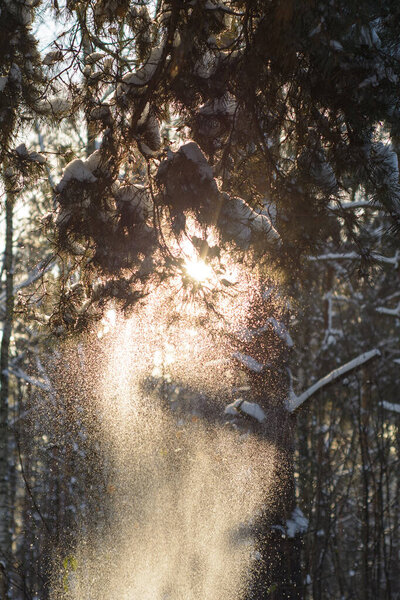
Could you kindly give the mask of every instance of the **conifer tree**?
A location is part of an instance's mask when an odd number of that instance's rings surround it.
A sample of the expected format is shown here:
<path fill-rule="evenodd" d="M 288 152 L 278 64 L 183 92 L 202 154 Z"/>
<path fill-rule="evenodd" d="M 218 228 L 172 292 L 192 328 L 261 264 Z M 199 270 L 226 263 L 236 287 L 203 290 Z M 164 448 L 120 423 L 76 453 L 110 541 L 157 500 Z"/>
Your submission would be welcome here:
<path fill-rule="evenodd" d="M 17 108 L 54 123 L 63 119 L 82 118 L 91 140 L 65 167 L 54 188 L 55 211 L 47 229 L 65 266 L 50 322 L 57 335 L 85 330 L 111 300 L 127 312 L 159 282 L 186 272 L 180 244 L 187 237 L 200 258 L 217 268 L 221 251 L 229 250 L 265 279 L 268 270 L 275 269 L 292 291 L 301 279 L 302 259 L 323 249 L 337 250 L 345 238 L 365 267 L 372 263 L 374 238 L 365 231 L 357 214 L 344 205 L 355 191 L 382 209 L 393 232 L 398 233 L 400 208 L 397 145 L 399 125 L 398 85 L 399 77 L 397 22 L 400 10 L 396 1 L 351 3 L 337 0 L 327 3 L 286 0 L 200 1 L 167 0 L 162 3 L 68 0 L 64 12 L 53 2 L 56 19 L 69 18 L 69 33 L 61 36 L 43 59 L 43 71 L 51 76 L 48 90 L 42 94 L 39 87 L 41 74 L 35 42 L 28 30 L 32 8 L 29 3 L 3 0 L 5 57 L 0 80 L 0 107 L 5 116 L 1 133 L 6 160 L 11 154 L 10 140 L 17 123 Z M 273 313 L 264 336 L 269 337 L 279 359 L 272 369 L 273 386 L 265 374 L 248 373 L 254 397 L 268 414 L 267 422 L 281 421 L 287 437 L 277 440 L 287 472 L 280 474 L 287 485 L 275 526 L 285 528 L 295 507 L 293 493 L 293 415 L 287 415 L 291 390 L 286 367 L 288 350 L 282 337 L 287 315 Z M 264 581 L 254 583 L 258 596 L 301 598 L 297 565 L 291 573 L 276 560 L 282 545 L 280 540 L 271 567 L 264 556 Z M 236 351 L 262 363 L 263 336 L 242 347 L 239 339 Z M 211 247 L 207 240 L 211 228 L 217 232 L 219 242 Z M 31 161 L 29 151 L 21 149 L 23 161 Z M 226 285 L 221 277 L 215 293 Z M 15 44 L 14 25 L 19 37 Z"/>

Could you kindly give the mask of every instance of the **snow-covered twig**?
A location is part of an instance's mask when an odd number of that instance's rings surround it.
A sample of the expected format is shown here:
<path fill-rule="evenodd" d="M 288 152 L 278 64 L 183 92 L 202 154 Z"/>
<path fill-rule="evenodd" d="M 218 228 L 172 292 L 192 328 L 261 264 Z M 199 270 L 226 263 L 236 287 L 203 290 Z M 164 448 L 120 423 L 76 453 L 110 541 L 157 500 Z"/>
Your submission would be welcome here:
<path fill-rule="evenodd" d="M 376 348 L 368 352 L 363 353 L 354 359 L 332 371 L 327 375 L 319 380 L 299 396 L 296 396 L 293 392 L 287 403 L 287 409 L 289 412 L 293 412 L 309 398 L 321 389 L 352 370 L 360 366 L 375 357 L 381 354 L 379 350 Z"/>
<path fill-rule="evenodd" d="M 307 259 L 314 262 L 318 261 L 335 260 L 360 260 L 360 255 L 356 252 L 348 252 L 344 253 L 327 253 L 322 255 L 314 256 L 308 256 Z M 370 256 L 375 261 L 393 265 L 396 267 L 398 266 L 400 259 L 400 255 L 397 250 L 393 257 L 387 257 L 377 253 L 372 252 Z"/>
<path fill-rule="evenodd" d="M 30 285 L 39 279 L 51 268 L 55 256 L 51 255 L 42 261 L 37 265 L 32 270 L 28 275 L 26 279 L 19 284 L 14 287 L 13 293 L 15 294 L 20 290 Z M 6 297 L 6 293 L 4 291 L 0 296 L 0 307 L 5 301 Z"/>
<path fill-rule="evenodd" d="M 224 413 L 230 415 L 234 416 L 239 415 L 243 413 L 255 419 L 261 423 L 265 421 L 266 416 L 263 410 L 257 403 L 251 402 L 246 401 L 242 399 L 237 399 L 237 400 L 225 407 Z"/>
<path fill-rule="evenodd" d="M 269 327 L 272 327 L 276 335 L 289 347 L 293 347 L 293 341 L 291 337 L 284 324 L 280 321 L 273 317 L 269 317 L 266 321 L 266 324 L 260 327 L 254 329 L 250 328 L 237 331 L 235 335 L 238 339 L 245 342 L 249 342 L 254 338 L 268 331 Z"/>
<path fill-rule="evenodd" d="M 250 356 L 239 352 L 234 352 L 232 356 L 244 365 L 245 367 L 254 372 L 260 373 L 264 370 L 265 366 Z"/>
<path fill-rule="evenodd" d="M 300 507 L 296 506 L 293 511 L 290 518 L 286 522 L 286 533 L 287 537 L 292 538 L 299 534 L 303 534 L 308 531 L 309 522 L 303 513 Z"/>
<path fill-rule="evenodd" d="M 45 391 L 50 391 L 50 388 L 48 384 L 36 379 L 31 377 L 19 368 L 12 368 L 8 370 L 11 373 L 16 377 L 28 383 Z"/>
<path fill-rule="evenodd" d="M 367 207 L 376 210 L 376 206 L 373 205 L 370 201 L 366 200 L 357 200 L 359 201 L 342 202 L 338 205 L 332 203 L 328 205 L 330 209 L 335 211 L 343 209 L 347 210 L 354 209 L 363 208 Z"/>
<path fill-rule="evenodd" d="M 382 402 L 382 407 L 387 410 L 394 411 L 392 412 L 400 413 L 400 404 L 395 404 L 385 401 Z"/>
<path fill-rule="evenodd" d="M 400 302 L 396 307 L 392 309 L 383 307 L 379 307 L 374 310 L 379 313 L 389 315 L 398 318 L 400 317 Z"/>

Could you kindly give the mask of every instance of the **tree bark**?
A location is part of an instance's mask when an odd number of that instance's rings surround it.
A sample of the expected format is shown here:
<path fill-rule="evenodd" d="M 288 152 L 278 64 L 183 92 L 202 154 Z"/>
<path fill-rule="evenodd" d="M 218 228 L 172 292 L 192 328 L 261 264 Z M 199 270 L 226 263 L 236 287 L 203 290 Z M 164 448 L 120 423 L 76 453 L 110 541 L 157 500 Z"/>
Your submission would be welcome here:
<path fill-rule="evenodd" d="M 253 433 L 262 437 L 272 447 L 274 456 L 272 473 L 266 473 L 266 478 L 272 482 L 267 489 L 264 509 L 256 528 L 256 543 L 259 559 L 255 564 L 252 574 L 249 595 L 250 600 L 300 600 L 304 597 L 300 565 L 301 536 L 296 531 L 293 536 L 287 525 L 296 506 L 294 474 L 294 452 L 295 418 L 287 409 L 287 402 L 289 394 L 289 381 L 288 364 L 291 340 L 285 329 L 286 314 L 280 298 L 272 293 L 266 294 L 262 288 L 254 300 L 248 325 L 248 335 L 240 350 L 263 366 L 258 370 L 247 369 L 247 377 L 249 382 L 251 399 L 263 409 L 265 416 L 263 422 L 254 424 Z"/>
<path fill-rule="evenodd" d="M 0 355 L 0 381 L 1 385 L 0 396 L 0 558 L 2 565 L 0 572 L 0 592 L 1 598 L 6 598 L 9 585 L 11 556 L 10 490 L 9 463 L 9 426 L 8 422 L 9 406 L 9 364 L 10 344 L 13 324 L 14 304 L 13 281 L 13 210 L 15 198 L 11 176 L 5 175 L 4 180 L 6 191 L 6 200 L 5 204 L 6 212 L 5 250 L 4 269 L 6 273 L 6 314 L 3 327 Z"/>

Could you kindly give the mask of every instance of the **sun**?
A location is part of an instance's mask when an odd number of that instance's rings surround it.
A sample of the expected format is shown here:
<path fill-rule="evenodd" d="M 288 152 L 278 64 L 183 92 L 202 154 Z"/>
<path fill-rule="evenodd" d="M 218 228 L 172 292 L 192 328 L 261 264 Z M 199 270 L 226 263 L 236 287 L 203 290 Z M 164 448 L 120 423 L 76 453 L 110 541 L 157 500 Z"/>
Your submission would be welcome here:
<path fill-rule="evenodd" d="M 185 269 L 187 273 L 191 278 L 200 283 L 204 283 L 212 278 L 213 272 L 211 266 L 207 264 L 202 260 L 200 260 L 193 258 L 195 259 L 187 259 L 185 262 Z"/>

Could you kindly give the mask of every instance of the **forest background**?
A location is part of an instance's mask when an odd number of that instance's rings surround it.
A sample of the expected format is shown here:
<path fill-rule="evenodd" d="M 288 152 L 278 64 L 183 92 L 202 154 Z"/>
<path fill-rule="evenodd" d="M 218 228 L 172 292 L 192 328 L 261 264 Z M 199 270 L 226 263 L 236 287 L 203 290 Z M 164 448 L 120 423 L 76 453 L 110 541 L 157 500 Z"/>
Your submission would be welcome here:
<path fill-rule="evenodd" d="M 400 307 L 399 252 L 399 8 L 396 1 L 331 2 L 182 0 L 147 2 L 105 0 L 54 2 L 0 0 L 0 132 L 2 257 L 0 303 L 2 325 L 0 416 L 0 598 L 84 598 L 80 582 L 84 561 L 77 549 L 82 538 L 114 536 L 115 516 L 134 494 L 142 457 L 122 425 L 133 394 L 170 416 L 185 439 L 203 426 L 256 439 L 258 459 L 238 453 L 254 463 L 265 497 L 249 516 L 243 506 L 242 535 L 251 539 L 252 564 L 246 583 L 225 593 L 256 598 L 389 599 L 400 598 L 399 419 L 398 383 Z M 178 449 L 166 434 L 176 426 L 146 415 L 154 430 L 150 437 L 136 429 L 134 434 L 151 446 L 158 432 L 162 469 L 170 469 L 172 480 L 183 466 L 168 457 Z M 95 598 L 129 597 L 129 584 L 118 582 L 115 551 L 98 551 L 96 568 L 113 585 L 93 593 Z M 229 492 L 202 461 L 207 443 L 195 458 L 182 440 L 181 446 L 222 497 Z M 134 457 L 134 466 L 120 453 L 116 464 L 111 457 L 119 437 Z M 240 522 L 240 509 L 232 502 L 232 523 Z M 225 567 L 237 559 L 224 549 Z M 106 393 L 96 385 L 107 372 Z M 100 406 L 98 397 L 107 393 L 109 402 Z M 104 425 L 115 437 L 105 442 Z M 114 409 L 123 395 L 125 409 Z M 203 532 L 210 513 L 201 516 Z M 134 382 L 123 379 L 131 369 Z"/>

